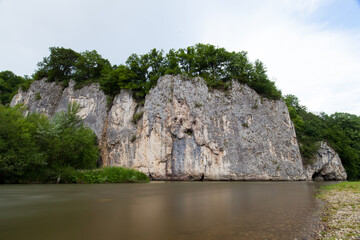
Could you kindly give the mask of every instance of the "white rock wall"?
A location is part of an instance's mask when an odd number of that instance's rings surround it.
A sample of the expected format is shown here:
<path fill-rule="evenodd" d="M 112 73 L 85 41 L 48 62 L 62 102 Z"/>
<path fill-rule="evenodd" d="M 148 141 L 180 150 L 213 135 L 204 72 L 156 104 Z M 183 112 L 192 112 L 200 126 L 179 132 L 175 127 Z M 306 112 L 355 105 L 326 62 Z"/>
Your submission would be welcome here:
<path fill-rule="evenodd" d="M 202 78 L 188 79 L 180 76 L 165 76 L 160 78 L 157 85 L 147 96 L 144 106 L 138 106 L 130 92 L 123 90 L 115 97 L 111 109 L 107 110 L 106 96 L 99 88 L 99 84 L 92 84 L 76 91 L 72 80 L 65 90 L 53 83 L 49 83 L 43 80 L 34 82 L 27 92 L 20 91 L 12 100 L 11 106 L 19 103 L 27 105 L 29 112 L 40 112 L 52 116 L 57 112 L 66 110 L 68 103 L 76 101 L 81 107 L 79 114 L 85 122 L 98 136 L 103 165 L 128 167 L 137 169 L 149 175 L 152 179 L 163 180 L 311 180 L 316 172 L 327 179 L 346 180 L 346 174 L 336 153 L 323 145 L 319 152 L 319 157 L 312 166 L 303 167 L 294 128 L 284 102 L 264 99 L 248 86 L 233 82 L 231 89 L 227 91 L 209 90 Z M 133 120 L 134 115 L 143 113 L 143 117 L 136 123 Z"/>

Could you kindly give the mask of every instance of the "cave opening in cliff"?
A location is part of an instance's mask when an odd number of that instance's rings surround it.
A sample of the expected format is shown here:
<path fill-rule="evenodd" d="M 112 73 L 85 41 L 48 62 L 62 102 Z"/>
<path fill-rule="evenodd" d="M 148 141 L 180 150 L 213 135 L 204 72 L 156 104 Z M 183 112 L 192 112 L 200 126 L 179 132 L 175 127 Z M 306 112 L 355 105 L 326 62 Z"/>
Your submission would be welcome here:
<path fill-rule="evenodd" d="M 326 179 L 323 177 L 326 177 L 319 172 L 315 172 L 312 176 L 312 180 L 315 181 L 323 181 Z"/>

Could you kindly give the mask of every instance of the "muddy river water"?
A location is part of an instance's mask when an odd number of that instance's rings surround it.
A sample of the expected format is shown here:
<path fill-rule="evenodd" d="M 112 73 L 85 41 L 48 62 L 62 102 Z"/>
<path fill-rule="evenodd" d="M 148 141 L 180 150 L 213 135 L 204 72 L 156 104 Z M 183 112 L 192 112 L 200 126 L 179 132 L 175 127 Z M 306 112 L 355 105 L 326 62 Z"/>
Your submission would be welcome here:
<path fill-rule="evenodd" d="M 321 183 L 305 182 L 153 182 L 148 184 L 60 185 L 0 185 L 0 239 L 52 240 L 63 239 L 125 239 L 167 240 L 188 239 L 306 239 L 310 236 L 314 223 L 315 215 L 320 203 L 315 197 Z"/>

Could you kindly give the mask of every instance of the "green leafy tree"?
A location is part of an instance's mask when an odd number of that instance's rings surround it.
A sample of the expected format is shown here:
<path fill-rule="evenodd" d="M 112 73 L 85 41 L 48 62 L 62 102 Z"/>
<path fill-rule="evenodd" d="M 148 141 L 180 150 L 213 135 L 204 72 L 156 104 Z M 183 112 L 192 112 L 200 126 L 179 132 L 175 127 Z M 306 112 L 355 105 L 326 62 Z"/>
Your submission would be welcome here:
<path fill-rule="evenodd" d="M 39 115 L 35 114 L 25 117 L 24 116 L 21 108 L 10 108 L 0 105 L 0 183 L 20 183 L 26 181 L 36 181 L 39 174 L 39 169 L 46 165 L 44 154 L 39 149 L 35 142 L 34 137 L 37 130 L 37 123 L 47 121 Z"/>
<path fill-rule="evenodd" d="M 290 117 L 293 122 L 295 127 L 297 131 L 302 131 L 304 127 L 304 121 L 298 112 L 303 111 L 307 111 L 305 110 L 307 109 L 299 104 L 299 100 L 296 96 L 289 94 L 290 95 L 285 95 L 283 99 L 284 99 L 285 102 L 289 111 Z"/>
<path fill-rule="evenodd" d="M 1 72 L 0 73 L 0 103 L 2 104 L 6 104 L 10 103 L 11 99 L 17 92 L 19 88 L 25 84 L 28 80 L 22 77 L 15 75 L 13 72 L 9 71 L 3 71 Z"/>
<path fill-rule="evenodd" d="M 174 75 L 182 73 L 179 65 L 179 58 L 177 53 L 174 49 L 170 49 L 168 53 L 166 55 L 164 62 L 164 66 L 165 70 L 164 74 Z"/>
<path fill-rule="evenodd" d="M 71 49 L 67 49 L 62 47 L 50 47 L 50 56 L 43 59 L 43 61 L 38 63 L 38 69 L 35 74 L 33 78 L 38 79 L 47 78 L 47 81 L 67 81 L 74 77 L 75 71 L 75 66 L 79 58 L 80 54 Z"/>
<path fill-rule="evenodd" d="M 87 51 L 83 52 L 79 55 L 77 60 L 75 66 L 74 80 L 77 82 L 85 82 L 91 80 L 95 80 L 99 79 L 103 76 L 110 72 L 112 68 L 110 62 L 106 59 L 102 58 L 101 54 L 96 53 L 98 52 L 94 50 L 92 51 Z"/>
<path fill-rule="evenodd" d="M 98 149 L 96 143 L 96 135 L 88 128 L 84 126 L 81 118 L 77 114 L 79 110 L 79 105 L 75 103 L 68 105 L 68 111 L 57 113 L 49 122 L 39 126 L 39 129 L 37 133 L 37 139 L 41 151 L 45 153 L 49 167 L 57 169 L 69 166 L 76 168 L 92 168 L 96 167 L 96 162 L 99 156 Z"/>
<path fill-rule="evenodd" d="M 254 69 L 251 75 L 249 83 L 250 87 L 252 87 L 255 91 L 264 96 L 271 99 L 275 99 L 276 100 L 281 98 L 281 91 L 276 88 L 275 83 L 269 80 L 267 75 L 266 72 L 266 68 L 262 62 L 258 60 L 255 61 Z"/>
<path fill-rule="evenodd" d="M 247 57 L 247 52 L 242 51 L 244 52 L 233 52 L 229 53 L 229 61 L 228 63 L 225 67 L 225 69 L 228 74 L 227 73 L 228 80 L 235 79 L 237 79 L 240 83 L 244 83 L 249 84 L 250 77 L 252 70 L 252 65 L 249 61 Z"/>
<path fill-rule="evenodd" d="M 128 67 L 124 65 L 120 65 L 115 69 L 110 72 L 107 76 L 102 79 L 101 84 L 102 90 L 107 94 L 111 96 L 114 96 L 119 93 L 121 89 L 127 89 L 137 91 L 141 91 L 142 89 L 141 85 L 138 84 L 134 81 L 137 77 L 137 75 Z"/>

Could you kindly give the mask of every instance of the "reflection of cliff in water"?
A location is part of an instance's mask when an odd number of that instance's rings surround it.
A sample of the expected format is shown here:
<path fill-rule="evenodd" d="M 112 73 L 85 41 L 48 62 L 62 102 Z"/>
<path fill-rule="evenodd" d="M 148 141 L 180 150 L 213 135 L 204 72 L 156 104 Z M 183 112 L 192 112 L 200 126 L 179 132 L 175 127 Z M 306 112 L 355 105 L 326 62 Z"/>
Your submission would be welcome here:
<path fill-rule="evenodd" d="M 314 214 L 318 206 L 316 199 L 314 195 L 318 185 L 314 183 L 302 182 L 177 182 L 168 183 L 157 182 L 149 184 L 84 185 L 52 185 L 0 186 L 1 193 L 0 200 L 0 224 L 1 228 L 0 239 L 26 239 L 30 240 L 49 239 L 146 239 L 150 240 L 185 239 L 292 239 L 310 238 L 311 228 L 314 224 Z"/>

